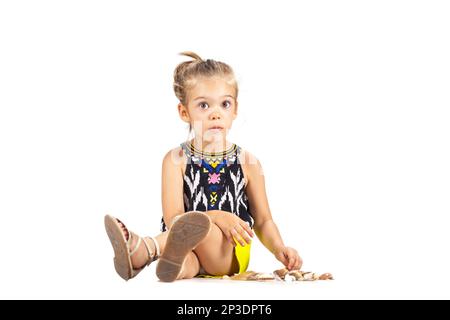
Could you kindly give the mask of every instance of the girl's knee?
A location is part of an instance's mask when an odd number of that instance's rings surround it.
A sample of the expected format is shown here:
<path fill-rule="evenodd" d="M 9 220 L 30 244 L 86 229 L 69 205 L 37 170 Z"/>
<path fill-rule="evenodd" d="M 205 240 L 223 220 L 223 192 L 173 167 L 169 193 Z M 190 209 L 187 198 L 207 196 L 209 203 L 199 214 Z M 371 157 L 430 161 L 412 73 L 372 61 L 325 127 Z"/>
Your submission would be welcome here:
<path fill-rule="evenodd" d="M 194 252 L 191 252 L 186 256 L 180 276 L 181 279 L 189 279 L 194 277 L 199 273 L 200 269 L 200 264 L 199 260 Z"/>

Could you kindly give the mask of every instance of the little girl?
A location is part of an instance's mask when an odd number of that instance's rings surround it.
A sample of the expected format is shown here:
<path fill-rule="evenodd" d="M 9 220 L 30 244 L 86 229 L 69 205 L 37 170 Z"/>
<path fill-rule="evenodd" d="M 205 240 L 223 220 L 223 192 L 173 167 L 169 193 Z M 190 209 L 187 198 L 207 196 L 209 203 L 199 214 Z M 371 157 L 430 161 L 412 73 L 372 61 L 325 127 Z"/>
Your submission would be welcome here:
<path fill-rule="evenodd" d="M 179 64 L 174 71 L 174 91 L 179 100 L 178 109 L 180 118 L 189 125 L 194 134 L 194 138 L 169 151 L 163 159 L 162 171 L 162 202 L 163 214 L 160 234 L 154 237 L 142 237 L 132 232 L 119 219 L 106 215 L 105 227 L 114 250 L 114 266 L 119 275 L 126 280 L 134 277 L 146 266 L 159 259 L 156 272 L 159 279 L 167 282 L 199 276 L 221 276 L 245 272 L 249 262 L 251 241 L 255 233 L 269 251 L 290 270 L 300 269 L 302 261 L 296 250 L 284 244 L 270 211 L 265 190 L 265 181 L 260 162 L 248 151 L 227 140 L 227 134 L 237 116 L 238 108 L 238 87 L 232 68 L 225 63 L 209 59 L 204 60 L 192 52 L 180 53 L 194 59 Z"/>

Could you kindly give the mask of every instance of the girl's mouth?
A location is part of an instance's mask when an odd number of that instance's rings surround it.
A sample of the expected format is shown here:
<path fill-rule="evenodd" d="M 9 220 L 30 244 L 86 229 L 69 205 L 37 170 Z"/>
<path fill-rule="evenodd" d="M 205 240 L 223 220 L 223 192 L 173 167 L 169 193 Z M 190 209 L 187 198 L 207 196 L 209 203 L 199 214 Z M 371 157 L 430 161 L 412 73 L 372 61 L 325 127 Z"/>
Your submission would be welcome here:
<path fill-rule="evenodd" d="M 214 126 L 210 128 L 207 130 L 215 131 L 219 131 L 223 130 L 223 127 L 218 126 Z"/>

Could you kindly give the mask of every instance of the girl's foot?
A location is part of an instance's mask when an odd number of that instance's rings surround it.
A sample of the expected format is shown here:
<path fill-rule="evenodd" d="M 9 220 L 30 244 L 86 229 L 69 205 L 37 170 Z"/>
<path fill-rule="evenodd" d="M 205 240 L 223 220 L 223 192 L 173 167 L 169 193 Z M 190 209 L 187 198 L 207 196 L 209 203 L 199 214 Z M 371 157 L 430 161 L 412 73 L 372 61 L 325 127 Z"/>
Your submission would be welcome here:
<path fill-rule="evenodd" d="M 136 245 L 139 240 L 139 236 L 131 238 L 130 247 L 130 251 L 129 249 L 130 255 L 135 249 L 136 251 L 131 257 L 131 261 L 133 269 L 139 269 L 145 266 L 147 263 L 156 252 L 156 248 L 155 244 L 149 237 L 145 238 L 140 238 L 142 239 L 139 244 L 139 247 L 136 247 Z M 127 241 L 129 241 L 130 233 L 124 223 L 117 219 L 118 222 L 122 230 L 124 236 Z M 150 250 L 148 251 L 145 244 L 146 242 L 149 246 Z"/>
<path fill-rule="evenodd" d="M 160 255 L 158 243 L 154 238 L 149 237 L 143 238 L 128 230 L 124 224 L 119 220 L 111 216 L 107 215 L 105 217 L 105 228 L 114 250 L 115 255 L 114 260 L 115 269 L 123 279 L 128 280 L 134 277 L 146 266 L 157 259 Z"/>

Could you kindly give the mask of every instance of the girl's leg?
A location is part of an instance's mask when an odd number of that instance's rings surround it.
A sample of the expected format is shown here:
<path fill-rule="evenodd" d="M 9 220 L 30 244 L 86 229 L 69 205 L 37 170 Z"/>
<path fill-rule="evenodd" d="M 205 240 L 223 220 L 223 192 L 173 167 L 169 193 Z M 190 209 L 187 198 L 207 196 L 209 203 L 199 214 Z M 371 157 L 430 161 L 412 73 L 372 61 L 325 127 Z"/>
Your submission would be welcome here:
<path fill-rule="evenodd" d="M 142 242 L 137 250 L 131 257 L 132 265 L 134 269 L 138 269 L 142 267 L 147 263 L 149 258 L 148 253 L 143 242 Z M 167 238 L 168 232 L 164 232 L 153 238 L 157 241 L 162 254 L 164 250 Z M 153 253 L 156 253 L 156 247 L 151 238 L 145 236 L 147 242 L 150 246 Z M 127 228 L 120 221 L 119 223 L 127 240 L 129 236 Z M 135 249 L 138 240 L 134 238 L 130 247 Z"/>
<path fill-rule="evenodd" d="M 183 279 L 195 277 L 199 272 L 201 266 L 209 275 L 230 275 L 238 272 L 239 268 L 234 252 L 234 248 L 226 238 L 221 230 L 216 224 L 212 223 L 210 231 L 206 237 L 188 256 L 183 264 L 183 268 L 177 279 Z M 169 232 L 165 232 L 155 237 L 161 249 L 161 255 L 164 251 L 168 233 Z M 140 249 L 135 255 L 141 259 L 140 262 L 142 266 L 147 262 L 147 254 L 145 248 Z"/>
<path fill-rule="evenodd" d="M 198 258 L 194 252 L 190 252 L 184 261 L 182 269 L 177 279 L 189 279 L 195 277 L 199 273 L 200 269 L 200 264 Z M 133 268 L 138 269 L 145 265 L 149 259 L 147 250 L 142 243 L 139 248 L 135 254 L 131 258 Z M 160 247 L 161 255 L 164 251 L 167 238 L 168 232 L 166 231 L 154 237 Z M 157 249 L 150 238 L 146 237 L 148 241 L 147 243 L 151 244 L 153 253 Z M 132 243 L 131 247 L 134 248 L 137 240 Z M 124 229 L 125 235 L 127 231 Z"/>
<path fill-rule="evenodd" d="M 177 280 L 182 279 L 190 279 L 194 277 L 199 274 L 200 268 L 200 263 L 195 253 L 194 252 L 190 252 L 187 256 L 184 262 L 180 273 L 177 278 Z"/>
<path fill-rule="evenodd" d="M 195 277 L 199 273 L 200 269 L 200 263 L 195 253 L 191 251 L 187 255 L 183 263 L 180 273 L 177 277 L 177 279 L 187 279 Z M 132 265 L 134 269 L 138 269 L 146 265 L 148 261 L 149 257 L 148 252 L 145 247 L 145 246 L 142 242 L 136 252 L 132 255 L 131 259 Z M 157 242 L 160 249 L 160 254 L 162 254 L 165 250 L 168 234 L 168 230 L 154 237 Z M 156 247 L 150 237 L 146 237 L 147 243 L 150 244 L 151 250 L 154 254 L 156 251 Z M 129 235 L 128 230 L 119 220 L 119 223 L 126 238 L 128 239 Z M 133 239 L 130 247 L 134 249 L 137 243 L 137 239 Z"/>
<path fill-rule="evenodd" d="M 230 275 L 236 273 L 239 269 L 234 253 L 234 247 L 227 241 L 219 227 L 213 223 L 211 229 L 211 230 L 204 240 L 191 252 L 185 258 L 180 274 L 178 275 L 177 280 L 182 279 L 190 279 L 199 274 L 201 267 L 209 274 L 214 275 Z M 167 232 L 165 232 L 156 237 L 156 238 L 161 247 L 161 252 L 163 252 L 167 238 Z"/>
<path fill-rule="evenodd" d="M 134 268 L 139 268 L 145 265 L 149 259 L 147 251 L 143 245 L 141 245 L 137 252 L 131 257 L 132 264 Z M 161 255 L 164 251 L 165 246 L 167 238 L 168 232 L 166 231 L 154 237 L 154 238 L 158 243 L 160 249 L 160 253 Z M 148 237 L 145 238 L 150 241 L 147 241 L 147 243 L 151 243 L 152 248 L 152 252 L 156 252 L 156 248 L 155 245 L 152 240 Z"/>
<path fill-rule="evenodd" d="M 194 252 L 190 253 L 183 264 L 183 268 L 177 279 L 191 278 L 197 275 L 201 266 L 209 275 L 229 275 L 238 272 L 239 267 L 234 252 L 234 247 L 228 241 L 218 226 L 212 223 L 210 231 L 206 237 L 194 250 Z M 149 259 L 147 250 L 142 242 L 136 253 L 131 258 L 133 268 L 139 268 L 145 265 Z M 156 236 L 155 239 L 158 243 L 162 254 L 164 252 L 168 234 L 167 231 Z M 151 244 L 153 253 L 157 251 L 153 241 L 146 241 Z M 122 225 L 125 236 L 128 237 L 126 228 Z M 132 243 L 131 248 L 135 247 L 136 243 Z"/>
<path fill-rule="evenodd" d="M 239 272 L 239 266 L 234 253 L 234 247 L 226 238 L 221 230 L 216 224 L 212 223 L 211 229 L 208 235 L 194 250 L 203 269 L 210 275 L 230 275 Z"/>

